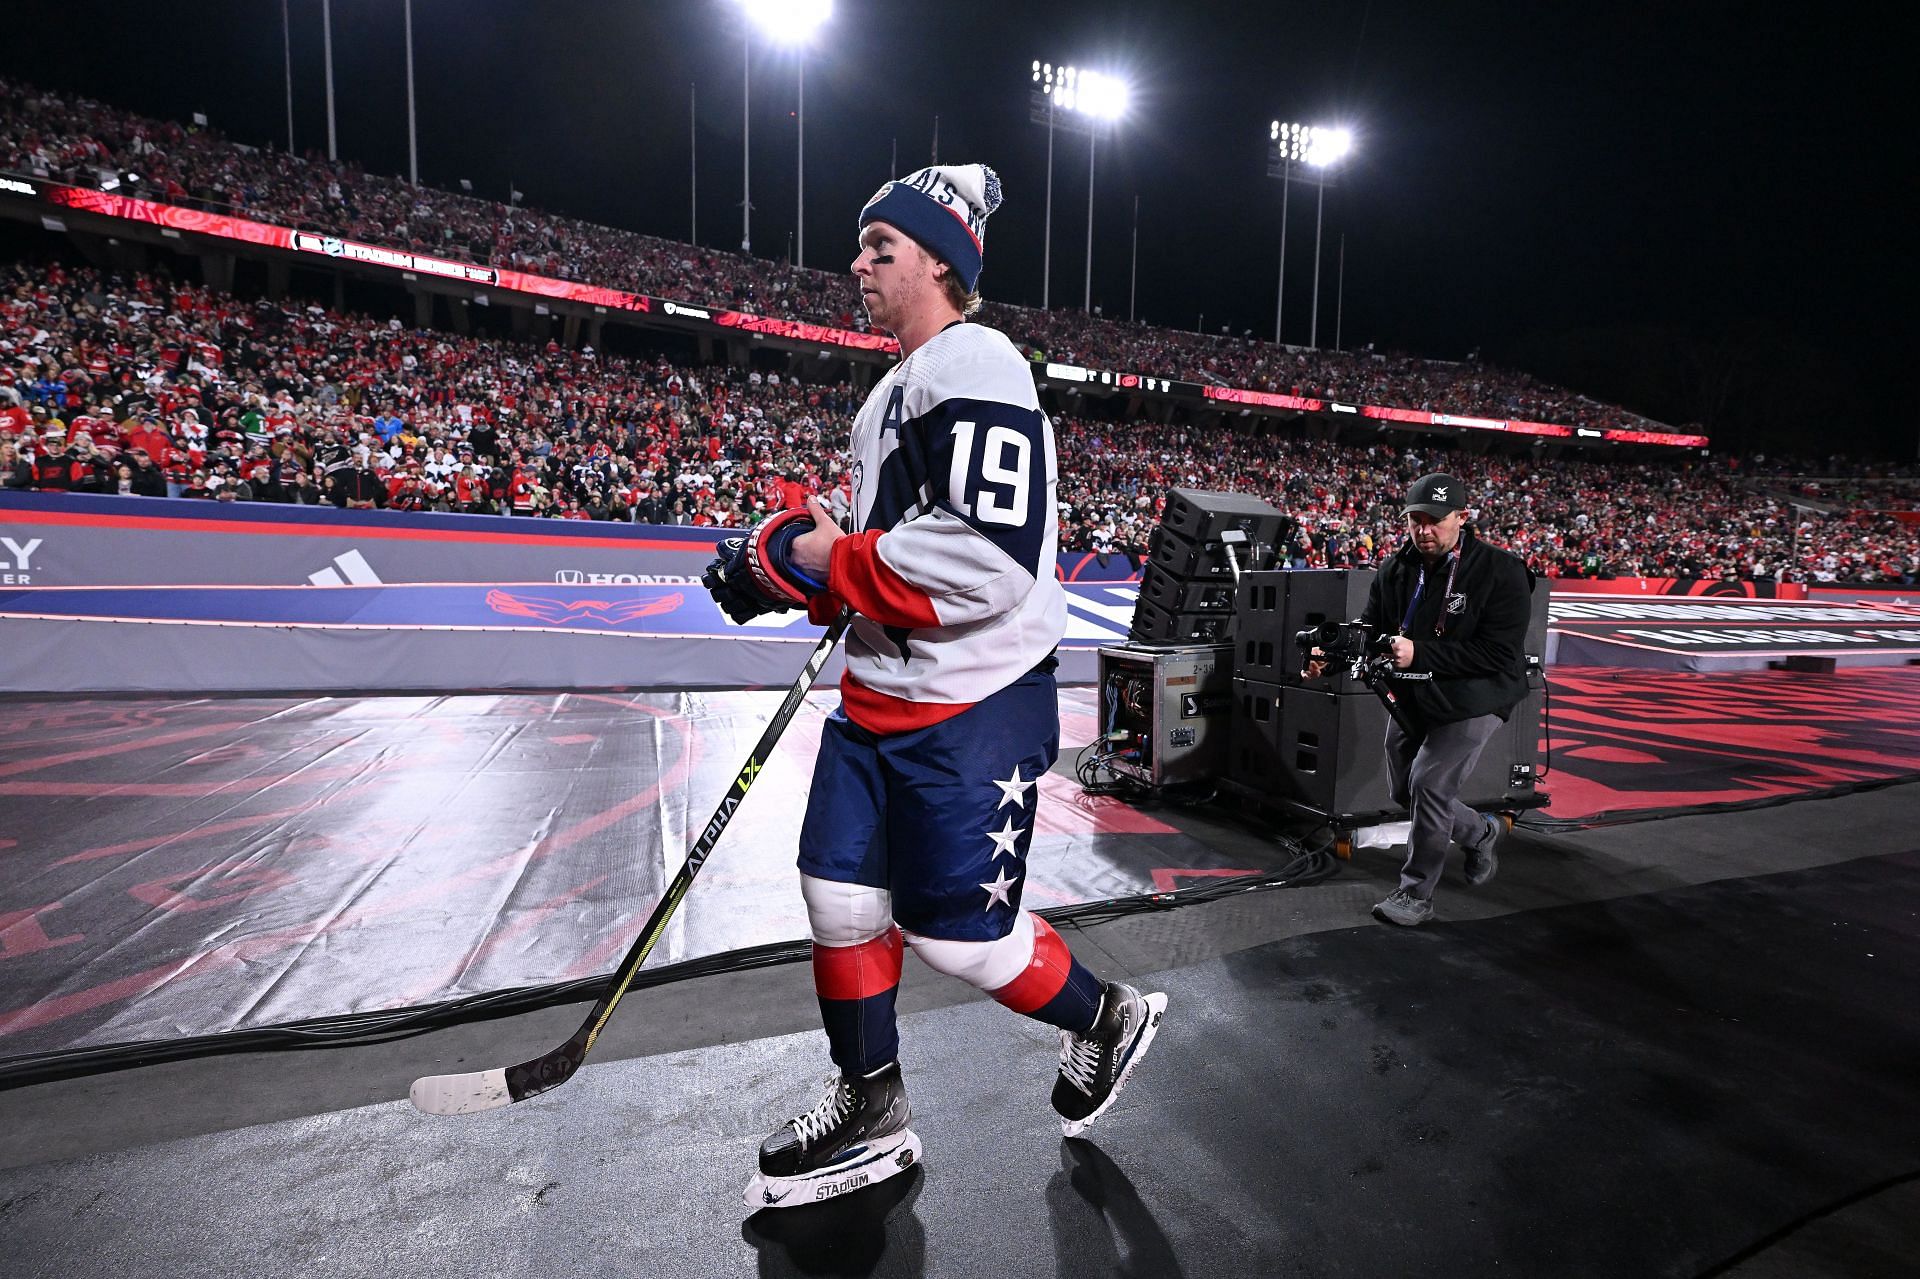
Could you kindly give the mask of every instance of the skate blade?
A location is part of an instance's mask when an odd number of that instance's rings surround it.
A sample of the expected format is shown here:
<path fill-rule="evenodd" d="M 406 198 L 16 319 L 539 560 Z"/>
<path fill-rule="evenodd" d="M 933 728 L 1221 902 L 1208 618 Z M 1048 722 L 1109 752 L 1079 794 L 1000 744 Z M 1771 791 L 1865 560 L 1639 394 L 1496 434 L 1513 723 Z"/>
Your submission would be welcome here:
<path fill-rule="evenodd" d="M 908 1170 L 922 1159 L 922 1142 L 911 1129 L 905 1129 L 870 1143 L 853 1158 L 803 1177 L 779 1178 L 756 1172 L 745 1189 L 744 1204 L 752 1210 L 792 1208 L 822 1202 L 877 1184 Z"/>
<path fill-rule="evenodd" d="M 1168 1002 L 1166 994 L 1157 992 L 1143 996 L 1148 1012 L 1145 1027 L 1112 1091 L 1102 1105 L 1081 1120 L 1061 1120 L 1063 1137 L 1079 1137 L 1116 1102 L 1134 1069 L 1144 1057 L 1156 1034 Z"/>

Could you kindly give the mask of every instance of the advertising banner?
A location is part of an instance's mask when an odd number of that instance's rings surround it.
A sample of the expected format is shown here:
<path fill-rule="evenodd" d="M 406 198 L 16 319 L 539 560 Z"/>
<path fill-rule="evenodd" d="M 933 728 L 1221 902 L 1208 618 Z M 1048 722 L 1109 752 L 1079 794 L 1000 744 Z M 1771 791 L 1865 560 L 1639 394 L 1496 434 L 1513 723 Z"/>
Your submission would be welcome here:
<path fill-rule="evenodd" d="M 370 511 L 260 504 L 222 504 L 176 499 L 32 493 L 0 495 L 0 586 L 66 587 L 124 585 L 369 585 L 424 582 L 638 584 L 696 585 L 722 531 L 598 522 Z"/>
<path fill-rule="evenodd" d="M 472 688 L 749 687 L 790 678 L 794 647 L 813 644 L 819 632 L 798 612 L 770 614 L 741 628 L 724 618 L 698 581 L 725 530 L 479 516 L 459 516 L 62 494 L 0 493 L 0 692 L 40 692 L 468 689 Z M 1133 581 L 1097 579 L 1069 585 L 1069 621 L 1062 652 L 1061 680 L 1081 683 L 1095 676 L 1094 649 L 1125 639 L 1138 589 Z"/>
<path fill-rule="evenodd" d="M 1892 664 L 1920 658 L 1920 615 L 1907 610 L 1823 601 L 1789 602 L 1722 597 L 1629 599 L 1565 594 L 1556 588 L 1550 608 L 1556 662 L 1567 665 L 1659 666 L 1695 670 L 1756 668 L 1795 655 L 1831 657 L 1846 664 Z"/>
<path fill-rule="evenodd" d="M 459 582 L 694 586 L 727 529 L 618 523 L 372 511 L 265 504 L 230 504 L 174 499 L 0 491 L 0 586 L 229 585 L 362 585 Z M 1138 582 L 1138 565 L 1123 555 L 1065 551 L 1057 557 L 1057 575 L 1066 582 Z"/>
<path fill-rule="evenodd" d="M 1646 596 L 1719 597 L 1798 600 L 1807 598 L 1807 588 L 1801 584 L 1718 579 L 1623 577 L 1602 579 L 1582 578 L 1555 578 L 1554 585 L 1555 595 L 1576 594 Z"/>

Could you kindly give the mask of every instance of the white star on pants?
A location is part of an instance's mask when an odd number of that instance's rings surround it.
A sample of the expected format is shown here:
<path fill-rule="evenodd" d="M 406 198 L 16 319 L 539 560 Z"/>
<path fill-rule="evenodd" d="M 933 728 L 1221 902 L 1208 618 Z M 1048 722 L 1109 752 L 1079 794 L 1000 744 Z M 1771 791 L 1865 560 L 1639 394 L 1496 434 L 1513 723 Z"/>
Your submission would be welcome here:
<path fill-rule="evenodd" d="M 1009 896 L 1010 890 L 1019 883 L 1018 877 L 1007 879 L 1003 868 L 996 871 L 996 880 L 991 883 L 985 883 L 978 885 L 989 894 L 989 901 L 983 911 L 989 913 L 996 904 L 1011 907 Z"/>
<path fill-rule="evenodd" d="M 1035 785 L 1035 780 L 1023 780 L 1017 764 L 1009 780 L 992 779 L 993 783 L 1002 790 L 1002 798 L 996 805 L 996 810 L 1011 803 L 1018 807 L 1024 807 L 1024 797 L 1026 790 Z"/>
<path fill-rule="evenodd" d="M 1015 826 L 1013 818 L 1009 815 L 1001 831 L 987 831 L 987 836 L 996 846 L 996 851 L 990 861 L 996 861 L 999 856 L 1006 855 L 1017 859 L 1019 855 L 1016 845 L 1023 832 Z"/>

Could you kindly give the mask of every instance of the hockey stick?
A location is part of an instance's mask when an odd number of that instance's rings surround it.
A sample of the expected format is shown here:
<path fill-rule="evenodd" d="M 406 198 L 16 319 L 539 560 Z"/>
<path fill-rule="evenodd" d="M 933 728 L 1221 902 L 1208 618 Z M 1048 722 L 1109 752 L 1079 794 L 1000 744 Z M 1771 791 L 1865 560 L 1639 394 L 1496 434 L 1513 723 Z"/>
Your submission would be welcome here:
<path fill-rule="evenodd" d="M 849 623 L 850 615 L 844 614 L 828 628 L 647 921 L 645 927 L 579 1030 L 558 1048 L 514 1066 L 468 1073 L 422 1077 L 411 1084 L 410 1099 L 418 1109 L 437 1116 L 473 1113 L 521 1102 L 566 1082 L 579 1069 L 601 1031 L 664 930 Z"/>

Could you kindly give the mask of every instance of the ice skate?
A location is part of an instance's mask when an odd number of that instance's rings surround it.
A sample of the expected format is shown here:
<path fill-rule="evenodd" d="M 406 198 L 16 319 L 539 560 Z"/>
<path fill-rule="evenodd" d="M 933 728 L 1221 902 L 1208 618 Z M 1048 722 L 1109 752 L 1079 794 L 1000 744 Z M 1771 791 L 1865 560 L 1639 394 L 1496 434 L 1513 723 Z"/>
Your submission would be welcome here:
<path fill-rule="evenodd" d="M 790 1207 L 819 1202 L 874 1185 L 910 1168 L 921 1158 L 921 1142 L 908 1126 L 911 1114 L 898 1063 L 890 1063 L 864 1076 L 835 1076 L 814 1109 L 781 1125 L 761 1144 L 758 1170 L 745 1191 L 745 1204 L 753 1209 Z"/>
<path fill-rule="evenodd" d="M 1150 1047 L 1168 1002 L 1164 993 L 1143 995 L 1121 982 L 1108 982 L 1095 1023 L 1086 1034 L 1061 1031 L 1060 1069 L 1052 1095 L 1052 1104 L 1061 1117 L 1064 1136 L 1080 1136 L 1119 1096 L 1132 1070 Z"/>

